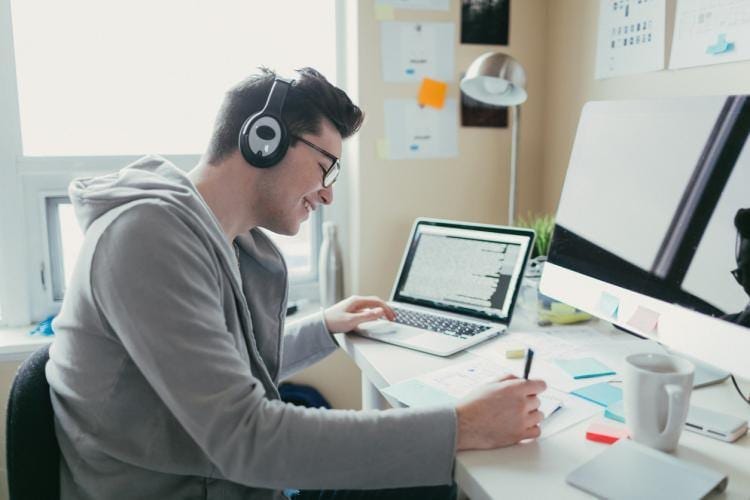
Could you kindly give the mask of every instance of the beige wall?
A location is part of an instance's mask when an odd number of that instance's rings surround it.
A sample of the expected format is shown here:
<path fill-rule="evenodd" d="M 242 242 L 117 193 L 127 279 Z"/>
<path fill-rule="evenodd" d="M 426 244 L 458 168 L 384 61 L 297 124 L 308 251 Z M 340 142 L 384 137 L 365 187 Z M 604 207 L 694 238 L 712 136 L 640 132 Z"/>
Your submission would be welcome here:
<path fill-rule="evenodd" d="M 346 145 L 354 164 L 350 176 L 350 236 L 347 269 L 350 292 L 388 296 L 411 224 L 420 215 L 499 223 L 506 222 L 510 129 L 459 128 L 459 158 L 430 161 L 388 161 L 376 158 L 376 141 L 383 137 L 383 100 L 392 97 L 414 97 L 416 85 L 383 83 L 380 68 L 379 27 L 370 1 L 360 1 L 351 22 L 359 28 L 350 34 L 357 40 L 358 52 L 349 54 L 349 89 L 368 114 L 361 134 Z M 459 45 L 459 1 L 453 0 L 450 13 L 407 11 L 396 11 L 396 20 L 454 21 L 456 25 L 456 76 L 449 88 L 450 97 L 458 98 L 458 75 L 478 55 L 487 50 L 504 50 L 516 57 L 527 70 L 529 99 L 522 107 L 521 148 L 519 160 L 518 214 L 530 211 L 555 213 L 565 175 L 579 114 L 584 102 L 593 100 L 736 93 L 750 93 L 750 61 L 672 71 L 668 70 L 598 81 L 593 79 L 599 0 L 512 0 L 510 47 Z M 358 370 L 346 356 L 340 355 L 315 367 L 300 377 L 314 382 L 327 397 L 342 407 L 358 408 L 360 395 Z M 676 0 L 667 0 L 667 55 L 670 45 Z"/>
<path fill-rule="evenodd" d="M 346 4 L 357 30 L 349 33 L 350 45 L 359 49 L 348 55 L 349 72 L 347 85 L 353 98 L 366 111 L 366 120 L 359 135 L 347 143 L 350 211 L 347 270 L 349 290 L 361 294 L 375 294 L 385 298 L 389 295 L 412 222 L 420 215 L 498 224 L 507 222 L 510 128 L 459 128 L 458 158 L 412 161 L 379 159 L 376 153 L 377 141 L 384 137 L 384 100 L 388 98 L 416 98 L 418 84 L 384 83 L 382 78 L 379 22 L 375 17 L 372 0 Z M 448 98 L 460 99 L 458 84 L 461 74 L 478 55 L 491 50 L 505 51 L 520 61 L 527 73 L 528 101 L 522 106 L 517 191 L 517 215 L 540 210 L 544 97 L 546 74 L 544 59 L 547 0 L 515 0 L 511 6 L 510 45 L 505 47 L 460 44 L 460 1 L 452 0 L 450 12 L 396 10 L 396 21 L 451 21 L 455 22 L 455 78 L 449 83 Z M 314 383 L 335 406 L 345 408 L 360 408 L 360 372 L 346 355 L 337 355 L 294 378 L 295 381 Z"/>
<path fill-rule="evenodd" d="M 564 179 L 581 108 L 586 101 L 673 96 L 750 93 L 750 61 L 676 70 L 666 70 L 650 73 L 604 80 L 594 80 L 595 57 L 599 0 L 548 0 L 549 6 L 545 55 L 548 79 L 544 113 L 544 155 L 541 199 L 543 210 L 555 212 Z M 667 61 L 670 47 L 676 0 L 667 0 Z"/>
<path fill-rule="evenodd" d="M 359 102 L 366 111 L 367 120 L 359 136 L 358 184 L 354 188 L 352 202 L 359 205 L 350 224 L 359 228 L 352 265 L 357 281 L 355 288 L 361 293 L 387 296 L 394 280 L 410 227 L 417 216 L 428 216 L 504 224 L 507 220 L 507 186 L 509 159 L 510 129 L 484 128 L 459 128 L 458 158 L 412 161 L 379 159 L 376 155 L 376 142 L 384 136 L 383 101 L 388 98 L 415 98 L 419 85 L 383 83 L 380 63 L 379 26 L 369 2 L 360 2 L 359 25 Z M 540 206 L 540 176 L 543 160 L 541 155 L 545 72 L 543 27 L 546 21 L 547 3 L 543 0 L 523 0 L 512 3 L 509 48 L 460 44 L 460 2 L 452 1 L 450 13 L 396 10 L 396 20 L 454 21 L 456 26 L 456 50 L 454 79 L 449 86 L 449 97 L 459 99 L 458 82 L 461 74 L 477 56 L 489 50 L 505 50 L 519 60 L 527 71 L 529 100 L 522 106 L 518 185 L 518 214 Z"/>

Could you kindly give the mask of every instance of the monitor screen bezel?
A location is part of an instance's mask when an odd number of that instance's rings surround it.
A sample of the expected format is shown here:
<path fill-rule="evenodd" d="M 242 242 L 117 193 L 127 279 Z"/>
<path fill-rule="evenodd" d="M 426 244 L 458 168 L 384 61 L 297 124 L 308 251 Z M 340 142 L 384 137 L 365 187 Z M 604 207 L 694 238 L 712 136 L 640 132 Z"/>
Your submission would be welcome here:
<path fill-rule="evenodd" d="M 656 291 L 650 288 L 636 291 L 609 270 L 600 268 L 592 269 L 592 262 L 583 262 L 586 252 L 599 251 L 595 248 L 562 248 L 575 241 L 575 237 L 553 238 L 549 261 L 545 265 L 540 285 L 540 292 L 596 316 L 638 336 L 655 340 L 672 349 L 745 378 L 750 378 L 750 364 L 747 360 L 750 352 L 750 329 L 712 315 L 698 311 L 700 304 L 682 304 L 671 300 L 672 296 L 662 290 Z M 596 126 L 586 121 L 587 113 L 596 113 L 598 106 L 613 104 L 627 106 L 629 101 L 588 102 L 584 107 L 579 121 L 577 137 L 583 127 Z M 570 180 L 576 170 L 576 142 L 574 141 L 568 172 L 560 199 L 561 205 L 572 188 Z M 637 312 L 646 310 L 654 319 L 644 328 L 633 320 Z M 565 228 L 556 225 L 555 232 L 563 233 Z M 685 109 L 690 109 L 688 99 L 683 97 Z"/>

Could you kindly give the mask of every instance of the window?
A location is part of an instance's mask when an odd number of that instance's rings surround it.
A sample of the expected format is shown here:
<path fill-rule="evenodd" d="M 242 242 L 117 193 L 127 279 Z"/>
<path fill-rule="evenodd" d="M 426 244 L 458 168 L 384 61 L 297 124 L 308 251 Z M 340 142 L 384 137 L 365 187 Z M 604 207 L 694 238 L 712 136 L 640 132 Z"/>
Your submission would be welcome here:
<path fill-rule="evenodd" d="M 249 2 L 242 0 L 217 0 L 210 2 L 185 2 L 181 0 L 102 2 L 95 0 L 0 0 L 0 47 L 12 47 L 9 63 L 0 68 L 0 110 L 11 109 L 0 118 L 10 133 L 0 139 L 0 198 L 14 210 L 0 212 L 0 256 L 0 304 L 5 322 L 20 324 L 57 312 L 81 242 L 81 234 L 65 192 L 68 184 L 74 177 L 96 175 L 116 170 L 145 154 L 159 153 L 187 171 L 196 164 L 209 136 L 224 91 L 263 64 L 287 75 L 300 66 L 313 66 L 337 84 L 341 45 L 337 45 L 344 3 L 339 0 L 276 0 L 272 2 Z M 317 211 L 294 238 L 271 235 L 281 248 L 290 269 L 290 299 L 313 297 L 317 286 L 316 264 L 322 218 Z"/>

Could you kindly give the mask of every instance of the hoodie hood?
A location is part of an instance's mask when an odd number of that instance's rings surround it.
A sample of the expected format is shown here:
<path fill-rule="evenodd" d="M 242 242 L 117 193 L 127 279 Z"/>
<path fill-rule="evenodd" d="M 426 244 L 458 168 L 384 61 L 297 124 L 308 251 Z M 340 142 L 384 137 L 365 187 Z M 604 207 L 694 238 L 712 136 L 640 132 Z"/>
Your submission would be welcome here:
<path fill-rule="evenodd" d="M 143 199 L 156 199 L 185 208 L 190 207 L 204 212 L 206 208 L 193 184 L 182 171 L 165 159 L 158 156 L 147 156 L 131 164 L 117 172 L 101 176 L 75 179 L 69 186 L 69 195 L 80 225 L 85 232 L 92 223 L 103 214 L 124 204 Z"/>

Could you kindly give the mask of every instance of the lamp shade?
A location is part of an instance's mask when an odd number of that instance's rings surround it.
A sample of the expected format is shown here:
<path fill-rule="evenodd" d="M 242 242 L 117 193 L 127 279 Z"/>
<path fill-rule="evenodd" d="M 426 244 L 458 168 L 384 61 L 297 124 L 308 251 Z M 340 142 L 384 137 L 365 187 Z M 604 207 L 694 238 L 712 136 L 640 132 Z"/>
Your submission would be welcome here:
<path fill-rule="evenodd" d="M 513 106 L 526 102 L 527 94 L 525 89 L 526 81 L 525 71 L 519 62 L 509 55 L 497 52 L 488 52 L 475 59 L 469 67 L 464 78 L 460 81 L 460 89 L 471 98 L 485 104 L 500 106 Z"/>

